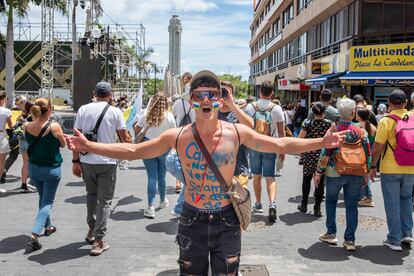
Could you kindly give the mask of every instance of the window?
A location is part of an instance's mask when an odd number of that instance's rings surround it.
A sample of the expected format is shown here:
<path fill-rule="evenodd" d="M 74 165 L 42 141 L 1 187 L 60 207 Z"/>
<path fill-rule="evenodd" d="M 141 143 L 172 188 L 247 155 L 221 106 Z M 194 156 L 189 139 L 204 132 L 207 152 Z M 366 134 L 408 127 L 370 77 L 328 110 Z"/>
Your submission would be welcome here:
<path fill-rule="evenodd" d="M 297 14 L 298 14 L 310 4 L 311 1 L 312 3 L 312 0 L 297 0 L 297 7 L 298 9 Z"/>
<path fill-rule="evenodd" d="M 414 16 L 406 16 L 406 29 L 414 29 Z M 414 2 L 412 3 L 407 3 L 406 11 L 406 15 L 414 15 Z"/>
<path fill-rule="evenodd" d="M 386 31 L 395 30 L 399 30 L 404 28 L 404 3 L 384 3 L 383 12 L 383 30 Z"/>
<path fill-rule="evenodd" d="M 292 2 L 284 11 L 283 14 L 283 26 L 287 25 L 293 18 L 294 17 L 293 12 L 294 14 L 294 7 Z"/>

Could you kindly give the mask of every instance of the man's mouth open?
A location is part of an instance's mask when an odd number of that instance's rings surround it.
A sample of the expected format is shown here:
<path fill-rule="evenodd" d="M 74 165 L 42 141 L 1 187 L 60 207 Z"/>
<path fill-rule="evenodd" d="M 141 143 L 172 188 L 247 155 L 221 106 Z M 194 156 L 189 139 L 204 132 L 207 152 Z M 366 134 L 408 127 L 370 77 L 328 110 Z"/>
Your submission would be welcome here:
<path fill-rule="evenodd" d="M 212 109 L 211 106 L 204 106 L 202 109 L 203 112 L 206 113 L 210 113 Z"/>

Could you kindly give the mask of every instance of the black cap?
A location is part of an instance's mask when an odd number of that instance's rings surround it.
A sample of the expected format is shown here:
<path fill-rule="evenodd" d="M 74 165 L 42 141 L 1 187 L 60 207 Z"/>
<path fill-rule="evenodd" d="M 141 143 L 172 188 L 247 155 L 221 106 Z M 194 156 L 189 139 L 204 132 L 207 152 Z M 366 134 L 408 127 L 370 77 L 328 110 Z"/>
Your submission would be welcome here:
<path fill-rule="evenodd" d="M 111 85 L 107 82 L 105 82 L 101 81 L 103 82 L 98 82 L 95 87 L 94 91 L 96 96 L 102 98 L 107 97 L 111 95 L 112 91 Z"/>
<path fill-rule="evenodd" d="M 221 84 L 219 79 L 213 72 L 206 70 L 204 70 L 199 72 L 193 76 L 190 82 L 190 93 L 195 89 L 201 85 L 206 85 L 206 87 L 215 87 L 219 89 L 220 91 L 221 87 Z"/>
<path fill-rule="evenodd" d="M 394 89 L 396 90 L 393 90 L 389 97 L 389 102 L 392 104 L 396 105 L 400 105 L 406 103 L 407 99 L 405 92 L 399 89 Z"/>

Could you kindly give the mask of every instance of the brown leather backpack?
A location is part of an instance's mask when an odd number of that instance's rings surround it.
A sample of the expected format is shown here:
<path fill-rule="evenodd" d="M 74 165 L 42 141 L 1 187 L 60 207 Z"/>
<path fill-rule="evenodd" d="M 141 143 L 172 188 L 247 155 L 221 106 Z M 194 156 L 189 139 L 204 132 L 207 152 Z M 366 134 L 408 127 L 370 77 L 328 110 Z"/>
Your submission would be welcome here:
<path fill-rule="evenodd" d="M 367 166 L 367 161 L 364 149 L 362 143 L 362 138 L 357 141 L 358 142 L 352 143 L 345 143 L 338 151 L 335 156 L 336 170 L 338 174 L 343 175 L 347 175 L 362 176 L 367 175 L 368 171 Z"/>

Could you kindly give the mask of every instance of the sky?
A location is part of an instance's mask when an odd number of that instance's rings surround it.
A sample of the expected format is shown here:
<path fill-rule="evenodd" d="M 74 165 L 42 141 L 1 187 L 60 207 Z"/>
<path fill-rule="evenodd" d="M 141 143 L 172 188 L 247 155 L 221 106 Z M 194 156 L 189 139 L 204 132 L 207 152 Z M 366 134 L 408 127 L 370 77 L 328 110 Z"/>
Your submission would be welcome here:
<path fill-rule="evenodd" d="M 168 62 L 168 43 L 169 39 L 168 28 L 169 21 L 172 15 L 178 15 L 182 21 L 183 30 L 182 35 L 182 72 L 189 71 L 193 73 L 203 69 L 209 69 L 218 74 L 229 73 L 236 75 L 242 75 L 243 79 L 247 79 L 249 72 L 249 44 L 250 34 L 249 25 L 253 15 L 252 6 L 253 0 L 116 0 L 101 0 L 105 15 L 100 19 L 100 23 L 112 23 L 111 20 L 121 24 L 138 24 L 142 22 L 146 29 L 146 46 L 154 48 L 154 53 L 151 59 L 159 64 L 166 66 Z M 31 7 L 28 19 L 31 23 L 40 22 L 40 7 Z M 85 22 L 84 11 L 78 8 L 79 15 L 76 20 L 81 23 Z M 67 22 L 67 18 L 57 15 L 55 21 L 60 22 Z"/>

